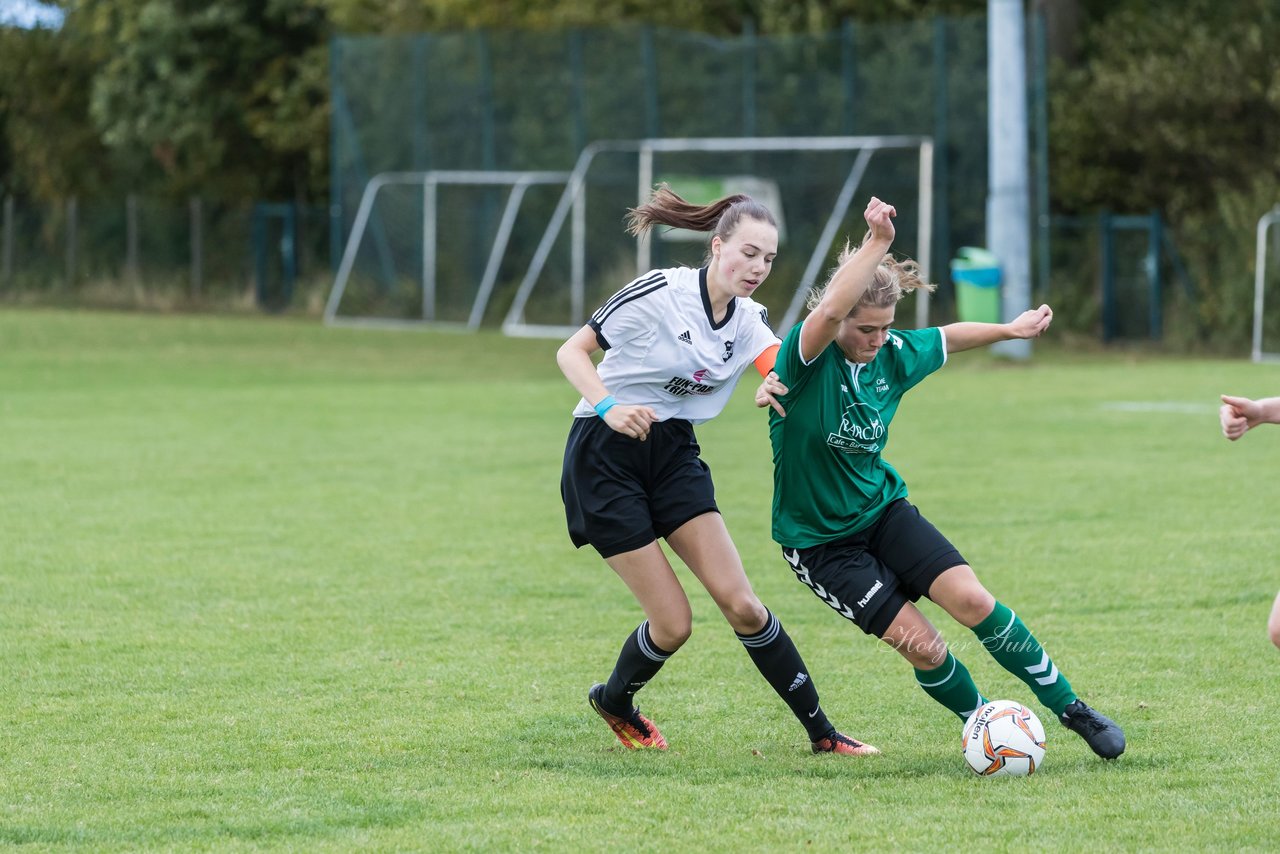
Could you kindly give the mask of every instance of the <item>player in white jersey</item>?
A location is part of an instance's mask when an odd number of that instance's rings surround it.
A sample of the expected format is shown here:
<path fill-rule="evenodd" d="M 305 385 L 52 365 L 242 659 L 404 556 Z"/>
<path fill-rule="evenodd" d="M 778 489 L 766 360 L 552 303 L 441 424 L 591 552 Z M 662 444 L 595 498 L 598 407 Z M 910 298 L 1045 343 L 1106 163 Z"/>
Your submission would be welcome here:
<path fill-rule="evenodd" d="M 720 413 L 742 373 L 754 362 L 762 375 L 767 375 L 779 344 L 760 305 L 750 298 L 768 275 L 778 247 L 777 223 L 767 208 L 746 196 L 730 196 L 704 206 L 691 205 L 663 186 L 647 203 L 629 212 L 629 230 L 638 235 L 656 224 L 713 232 L 705 267 L 651 270 L 614 295 L 560 349 L 556 358 L 567 379 L 582 394 L 566 446 L 561 487 L 571 539 L 577 547 L 590 543 L 633 592 L 647 618 L 626 638 L 610 678 L 589 690 L 589 703 L 626 747 L 666 749 L 667 743 L 654 724 L 634 707 L 633 697 L 691 635 L 690 602 L 657 540 L 664 539 L 709 592 L 762 674 L 806 728 L 813 751 L 863 755 L 879 751 L 837 731 L 824 714 L 807 667 L 777 618 L 756 598 L 715 502 L 710 470 L 700 458 L 693 426 Z M 598 349 L 606 353 L 597 369 L 591 357 Z"/>
<path fill-rule="evenodd" d="M 679 267 L 648 272 L 617 293 L 594 313 L 588 324 L 606 353 L 598 369 L 598 377 L 616 398 L 634 406 L 648 406 L 660 422 L 680 418 L 696 425 L 722 412 L 741 375 L 759 355 L 780 343 L 767 322 L 765 308 L 747 296 L 729 300 L 719 321 L 711 321 L 708 305 L 708 268 Z M 593 417 L 597 412 L 584 398 L 574 411 L 574 417 Z"/>

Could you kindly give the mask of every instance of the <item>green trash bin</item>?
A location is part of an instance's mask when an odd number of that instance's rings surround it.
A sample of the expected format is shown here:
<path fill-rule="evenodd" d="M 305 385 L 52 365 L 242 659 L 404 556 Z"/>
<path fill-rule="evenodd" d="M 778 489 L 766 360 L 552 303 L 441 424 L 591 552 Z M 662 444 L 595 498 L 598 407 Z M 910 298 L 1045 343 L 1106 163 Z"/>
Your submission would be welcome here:
<path fill-rule="evenodd" d="M 960 321 L 999 323 L 1001 318 L 1001 272 L 995 255 L 986 249 L 974 247 L 961 247 L 956 256 L 950 263 L 951 277 L 956 289 L 957 314 Z"/>

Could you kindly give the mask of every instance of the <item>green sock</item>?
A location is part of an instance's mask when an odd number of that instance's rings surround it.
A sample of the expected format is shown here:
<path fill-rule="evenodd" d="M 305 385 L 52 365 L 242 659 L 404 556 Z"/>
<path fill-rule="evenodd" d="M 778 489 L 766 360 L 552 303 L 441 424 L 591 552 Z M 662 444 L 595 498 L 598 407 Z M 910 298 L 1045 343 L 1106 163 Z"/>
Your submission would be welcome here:
<path fill-rule="evenodd" d="M 1040 701 L 1058 717 L 1076 697 L 1069 682 L 1059 671 L 1039 642 L 1012 610 L 997 601 L 993 612 L 972 630 L 994 659 L 1003 667 L 1024 681 Z"/>
<path fill-rule="evenodd" d="M 957 715 L 962 721 L 966 720 L 972 712 L 986 702 L 976 687 L 967 668 L 948 651 L 946 659 L 939 667 L 929 670 L 915 669 L 915 676 L 920 687 L 931 697 Z"/>

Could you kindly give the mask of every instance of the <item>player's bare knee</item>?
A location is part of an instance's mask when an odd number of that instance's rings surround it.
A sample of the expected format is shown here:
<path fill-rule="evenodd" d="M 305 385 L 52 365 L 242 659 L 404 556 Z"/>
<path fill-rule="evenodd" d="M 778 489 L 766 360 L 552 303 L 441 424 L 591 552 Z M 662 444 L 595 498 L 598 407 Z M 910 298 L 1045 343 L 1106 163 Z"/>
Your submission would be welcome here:
<path fill-rule="evenodd" d="M 952 603 L 952 615 L 957 621 L 970 628 L 979 624 L 991 614 L 995 606 L 995 598 L 980 584 L 968 585 L 957 595 Z"/>
<path fill-rule="evenodd" d="M 678 650 L 689 639 L 692 629 L 691 615 L 680 618 L 669 618 L 656 621 L 651 618 L 649 622 L 650 635 L 655 643 L 662 649 L 671 652 Z"/>
<path fill-rule="evenodd" d="M 737 633 L 747 635 L 754 634 L 763 629 L 768 620 L 768 611 L 756 596 L 752 593 L 736 596 L 721 605 L 722 611 L 726 619 Z"/>

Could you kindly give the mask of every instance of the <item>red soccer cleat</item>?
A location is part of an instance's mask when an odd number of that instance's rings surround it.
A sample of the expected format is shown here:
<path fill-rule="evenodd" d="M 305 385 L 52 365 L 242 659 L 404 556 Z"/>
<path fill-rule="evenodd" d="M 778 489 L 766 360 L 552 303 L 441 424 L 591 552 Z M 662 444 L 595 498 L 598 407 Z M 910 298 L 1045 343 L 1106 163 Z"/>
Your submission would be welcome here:
<path fill-rule="evenodd" d="M 838 732 L 833 732 L 832 734 L 816 741 L 812 742 L 812 753 L 831 753 L 860 756 L 876 755 L 880 754 L 878 748 L 858 741 Z"/>
<path fill-rule="evenodd" d="M 629 715 L 625 717 L 615 715 L 605 710 L 599 702 L 603 695 L 604 686 L 601 682 L 591 688 L 589 692 L 589 702 L 593 710 L 605 721 L 621 743 L 629 749 L 651 749 L 666 750 L 668 746 L 665 739 L 654 724 L 640 713 L 638 709 L 633 707 Z"/>

